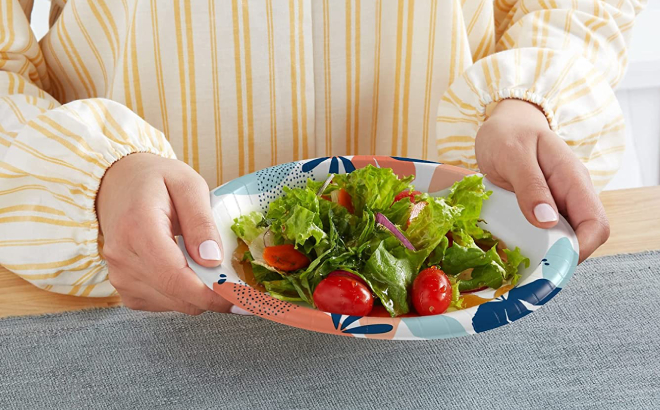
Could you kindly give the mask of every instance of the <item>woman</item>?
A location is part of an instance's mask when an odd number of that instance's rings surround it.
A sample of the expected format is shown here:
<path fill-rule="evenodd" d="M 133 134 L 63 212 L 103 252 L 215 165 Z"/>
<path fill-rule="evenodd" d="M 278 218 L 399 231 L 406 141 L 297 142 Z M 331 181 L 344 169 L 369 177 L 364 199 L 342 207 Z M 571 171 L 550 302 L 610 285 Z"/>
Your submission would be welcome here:
<path fill-rule="evenodd" d="M 260 1 L 52 0 L 50 31 L 38 44 L 28 26 L 32 0 L 0 0 L 0 119 L 0 264 L 45 290 L 84 296 L 104 296 L 119 293 L 127 307 L 149 310 L 173 310 L 194 314 L 207 310 L 226 311 L 231 307 L 198 280 L 172 238 L 182 232 L 190 255 L 203 266 L 217 266 L 224 256 L 208 203 L 208 188 L 269 165 L 322 155 L 378 154 L 418 157 L 482 170 L 493 183 L 515 192 L 529 222 L 544 229 L 555 225 L 560 211 L 577 231 L 581 261 L 607 239 L 610 230 L 597 194 L 617 170 L 623 148 L 623 120 L 612 89 L 622 77 L 626 66 L 626 47 L 635 15 L 642 9 L 642 0 L 523 0 L 339 1 L 320 0 Z"/>

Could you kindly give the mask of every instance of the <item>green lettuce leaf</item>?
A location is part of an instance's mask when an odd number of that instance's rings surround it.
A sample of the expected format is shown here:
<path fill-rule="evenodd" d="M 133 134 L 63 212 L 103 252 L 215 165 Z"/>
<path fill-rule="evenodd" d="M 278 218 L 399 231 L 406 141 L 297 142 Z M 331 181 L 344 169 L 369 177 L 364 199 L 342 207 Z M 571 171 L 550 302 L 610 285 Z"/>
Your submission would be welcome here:
<path fill-rule="evenodd" d="M 381 212 L 386 216 L 392 223 L 401 227 L 405 227 L 410 217 L 411 212 L 413 204 L 410 200 L 405 199 L 396 202 L 389 208 Z"/>
<path fill-rule="evenodd" d="M 281 237 L 285 241 L 293 241 L 297 248 L 302 248 L 304 253 L 309 254 L 313 248 L 317 246 L 316 253 L 322 253 L 328 245 L 324 240 L 326 236 L 320 216 L 319 198 L 310 189 L 292 189 L 283 186 L 284 195 L 271 203 L 266 217 L 268 221 L 272 221 L 271 230 L 277 239 Z"/>
<path fill-rule="evenodd" d="M 277 280 L 282 279 L 282 276 L 278 273 L 270 270 L 261 265 L 251 262 L 252 269 L 253 275 L 257 283 L 263 283 L 269 281 Z"/>
<path fill-rule="evenodd" d="M 392 317 L 409 312 L 408 291 L 425 258 L 421 253 L 411 251 L 399 245 L 390 251 L 386 248 L 386 241 L 382 241 L 366 262 L 361 272 L 363 277 Z"/>
<path fill-rule="evenodd" d="M 492 261 L 487 264 L 482 266 L 478 266 L 474 268 L 471 275 L 471 279 L 459 281 L 459 292 L 467 291 L 476 289 L 485 286 L 495 289 L 499 288 L 503 282 L 503 277 L 505 273 L 504 268 L 495 261 Z"/>
<path fill-rule="evenodd" d="M 278 280 L 273 280 L 265 282 L 263 284 L 270 295 L 278 299 L 293 302 L 303 301 L 303 297 L 302 299 L 293 285 L 292 282 L 286 279 L 280 279 Z"/>
<path fill-rule="evenodd" d="M 231 227 L 233 232 L 248 245 L 257 237 L 267 229 L 263 226 L 264 216 L 262 213 L 255 211 L 234 219 L 234 222 Z"/>
<path fill-rule="evenodd" d="M 488 199 L 493 191 L 486 191 L 483 181 L 483 176 L 474 174 L 465 177 L 460 181 L 454 183 L 446 200 L 450 205 L 460 209 L 460 213 L 456 216 L 452 231 L 454 239 L 461 244 L 466 245 L 473 245 L 474 239 L 487 238 L 491 237 L 490 233 L 483 230 L 478 224 L 484 200 Z"/>
<path fill-rule="evenodd" d="M 343 188 L 350 194 L 353 204 L 355 216 L 361 217 L 366 206 L 374 212 L 378 212 L 386 210 L 391 206 L 396 195 L 405 189 L 410 188 L 410 183 L 415 176 L 411 176 L 401 179 L 389 168 L 377 168 L 369 164 L 367 167 L 356 170 L 348 174 L 336 175 L 333 180 L 339 188 Z"/>
<path fill-rule="evenodd" d="M 406 236 L 417 250 L 425 248 L 429 248 L 429 254 L 440 243 L 452 226 L 458 210 L 450 206 L 441 198 L 434 198 L 428 197 L 427 205 L 411 223 L 405 231 Z"/>
<path fill-rule="evenodd" d="M 512 251 L 508 249 L 504 249 L 504 252 L 507 256 L 507 262 L 503 265 L 505 265 L 506 274 L 505 279 L 511 279 L 511 284 L 516 285 L 520 277 L 519 272 L 518 274 L 520 264 L 524 264 L 524 268 L 528 268 L 530 264 L 529 258 L 523 256 L 519 248 L 517 247 Z"/>

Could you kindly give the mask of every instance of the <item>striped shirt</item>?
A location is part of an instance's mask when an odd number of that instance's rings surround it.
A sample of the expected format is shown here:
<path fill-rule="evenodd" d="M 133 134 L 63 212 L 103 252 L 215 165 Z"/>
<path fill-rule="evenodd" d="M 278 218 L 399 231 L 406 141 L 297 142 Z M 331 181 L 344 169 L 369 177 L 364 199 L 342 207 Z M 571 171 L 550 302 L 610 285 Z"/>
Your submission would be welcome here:
<path fill-rule="evenodd" d="M 626 51 L 634 19 L 645 0 L 261 0 L 51 0 L 50 31 L 38 43 L 28 23 L 33 0 L 0 0 L 0 263 L 37 286 L 56 292 L 87 296 L 106 296 L 114 293 L 100 249 L 94 203 L 102 175 L 113 162 L 132 152 L 148 152 L 185 161 L 214 186 L 270 165 L 317 156 L 367 154 L 409 156 L 475 168 L 474 139 L 490 104 L 506 98 L 524 99 L 542 107 L 551 127 L 587 166 L 597 189 L 601 189 L 618 169 L 624 147 L 624 120 L 612 89 L 622 79 L 627 63 Z"/>

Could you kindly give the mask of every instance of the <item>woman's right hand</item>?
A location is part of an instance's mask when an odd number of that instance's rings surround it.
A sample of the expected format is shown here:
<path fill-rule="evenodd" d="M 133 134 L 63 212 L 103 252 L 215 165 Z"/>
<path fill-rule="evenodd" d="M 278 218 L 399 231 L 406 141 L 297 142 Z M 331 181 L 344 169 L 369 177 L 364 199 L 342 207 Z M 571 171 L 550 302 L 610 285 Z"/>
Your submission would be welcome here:
<path fill-rule="evenodd" d="M 122 158 L 110 167 L 103 178 L 97 198 L 97 214 L 104 241 L 102 253 L 108 265 L 110 282 L 118 292 L 126 306 L 133 309 L 155 311 L 177 311 L 188 314 L 199 314 L 205 311 L 228 312 L 232 305 L 205 286 L 188 265 L 185 257 L 175 241 L 175 235 L 183 234 L 188 253 L 199 264 L 206 267 L 217 267 L 222 260 L 221 242 L 211 212 L 208 186 L 202 177 L 183 162 L 146 153 L 135 153 Z"/>

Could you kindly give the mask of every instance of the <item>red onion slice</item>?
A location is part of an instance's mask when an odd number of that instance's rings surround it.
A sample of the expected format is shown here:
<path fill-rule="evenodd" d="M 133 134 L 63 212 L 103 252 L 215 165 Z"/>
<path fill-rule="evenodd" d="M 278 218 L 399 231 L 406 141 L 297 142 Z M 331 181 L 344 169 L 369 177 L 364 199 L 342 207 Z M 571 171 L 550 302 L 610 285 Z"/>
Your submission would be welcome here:
<path fill-rule="evenodd" d="M 413 251 L 417 251 L 412 244 L 398 228 L 384 215 L 380 213 L 376 213 L 375 216 L 376 223 L 383 225 L 389 231 L 408 249 Z"/>

